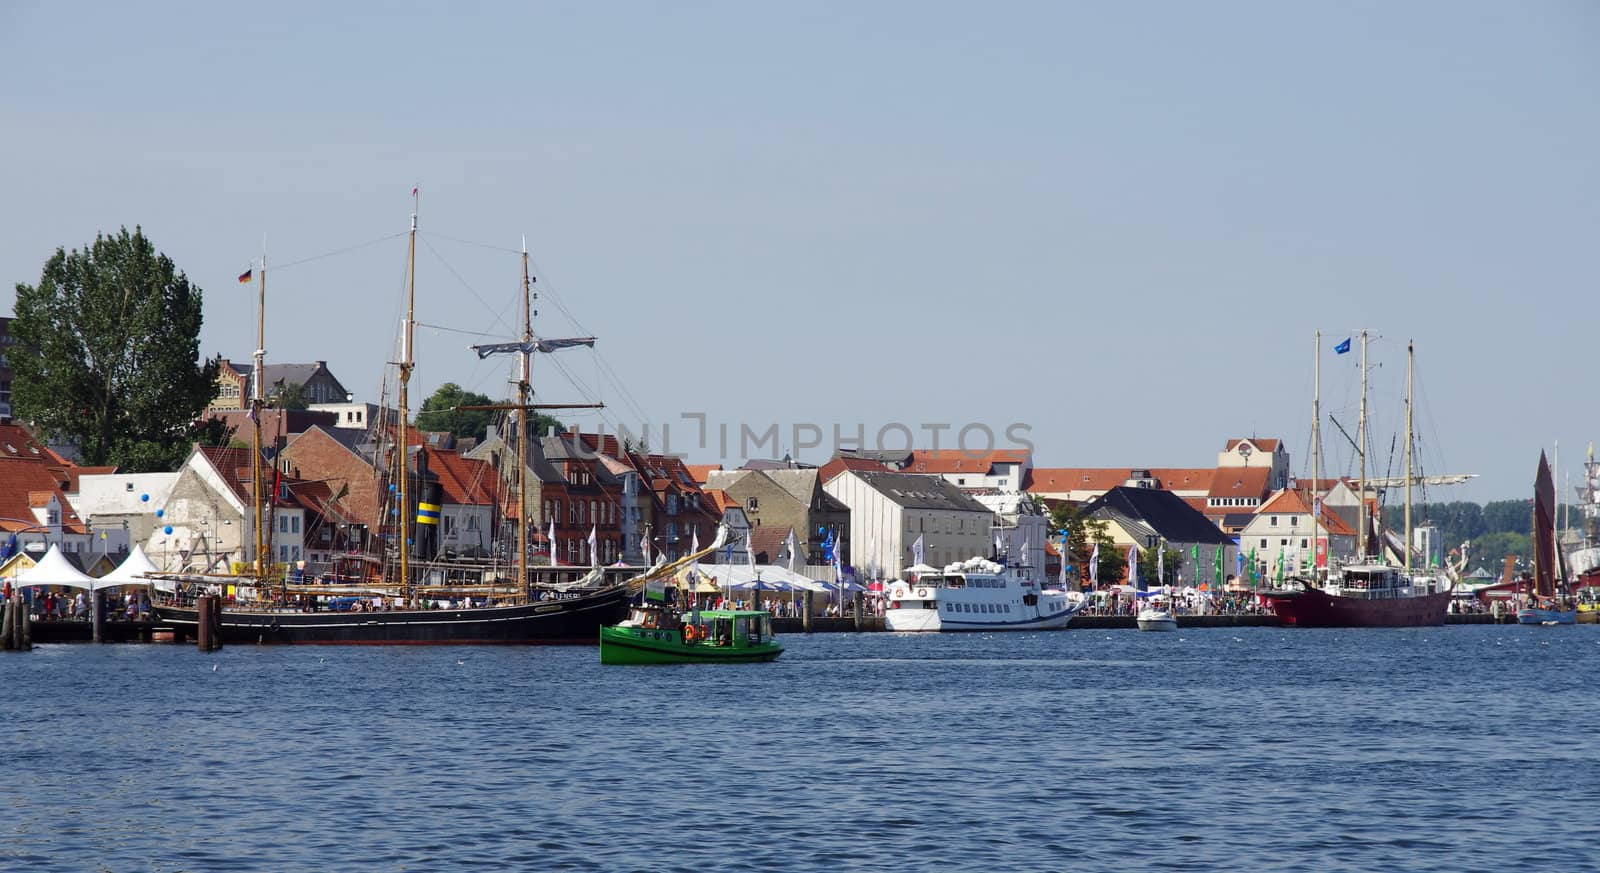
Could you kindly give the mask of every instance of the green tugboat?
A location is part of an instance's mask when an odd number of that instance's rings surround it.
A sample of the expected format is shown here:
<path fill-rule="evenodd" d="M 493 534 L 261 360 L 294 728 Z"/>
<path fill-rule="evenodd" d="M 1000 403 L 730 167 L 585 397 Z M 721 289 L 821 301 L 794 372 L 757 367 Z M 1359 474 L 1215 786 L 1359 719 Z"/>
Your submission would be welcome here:
<path fill-rule="evenodd" d="M 600 655 L 602 664 L 748 663 L 775 660 L 784 649 L 773 636 L 770 612 L 750 610 L 702 610 L 680 613 L 665 606 L 648 603 L 632 608 L 626 621 L 600 628 Z"/>

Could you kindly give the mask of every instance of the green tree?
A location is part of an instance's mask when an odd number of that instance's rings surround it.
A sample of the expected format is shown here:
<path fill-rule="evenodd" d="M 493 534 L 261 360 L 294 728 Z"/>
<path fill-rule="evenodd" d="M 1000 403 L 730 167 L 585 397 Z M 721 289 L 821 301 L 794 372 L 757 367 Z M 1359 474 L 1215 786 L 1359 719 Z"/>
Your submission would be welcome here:
<path fill-rule="evenodd" d="M 1178 573 L 1184 559 L 1183 552 L 1163 545 L 1161 549 L 1149 548 L 1141 550 L 1139 557 L 1139 566 L 1140 578 L 1146 581 L 1148 587 L 1157 587 L 1164 585 L 1176 585 Z M 1158 569 L 1164 570 L 1164 577 L 1158 580 Z M 1187 580 L 1188 584 L 1197 584 L 1197 580 Z M 1165 557 L 1164 566 L 1160 558 L 1163 552 Z"/>
<path fill-rule="evenodd" d="M 443 384 L 425 400 L 415 420 L 415 425 L 419 430 L 442 432 L 447 431 L 459 437 L 471 437 L 481 440 L 486 436 L 488 424 L 502 417 L 502 412 L 490 410 L 463 410 L 455 407 L 492 405 L 494 401 L 484 395 L 467 391 L 454 382 Z M 534 422 L 539 434 L 545 434 L 552 428 L 561 429 L 561 423 L 552 417 L 535 413 Z"/>
<path fill-rule="evenodd" d="M 13 332 L 18 346 L 10 358 L 14 374 L 13 396 L 18 417 L 33 422 L 45 435 L 72 440 L 88 465 L 115 465 L 128 473 L 173 470 L 187 457 L 191 441 L 202 434 L 198 418 L 215 392 L 220 358 L 201 361 L 199 350 L 203 295 L 137 228 L 130 234 L 124 227 L 115 236 L 98 235 L 92 246 L 69 252 L 59 248 L 45 264 L 38 286 L 17 284 Z"/>
<path fill-rule="evenodd" d="M 1108 585 L 1120 583 L 1124 576 L 1126 561 L 1122 549 L 1117 546 L 1110 535 L 1108 522 L 1086 515 L 1077 508 L 1062 504 L 1050 510 L 1051 523 L 1058 536 L 1060 531 L 1065 530 L 1069 539 L 1068 553 L 1065 557 L 1075 570 L 1076 579 L 1088 583 L 1088 568 L 1095 543 L 1100 545 L 1097 576 L 1093 584 Z"/>
<path fill-rule="evenodd" d="M 310 403 L 303 383 L 293 383 L 286 385 L 280 385 L 274 388 L 266 398 L 269 405 L 286 410 L 305 410 L 309 408 Z"/>

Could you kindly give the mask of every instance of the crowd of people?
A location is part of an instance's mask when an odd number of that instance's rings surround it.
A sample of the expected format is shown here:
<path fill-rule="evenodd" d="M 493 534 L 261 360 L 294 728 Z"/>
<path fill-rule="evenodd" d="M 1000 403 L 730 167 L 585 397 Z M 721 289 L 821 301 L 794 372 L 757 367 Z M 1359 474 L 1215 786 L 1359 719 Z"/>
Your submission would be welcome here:
<path fill-rule="evenodd" d="M 106 619 L 134 621 L 149 619 L 151 612 L 148 592 L 143 589 L 130 589 L 124 593 L 105 591 L 92 593 L 81 590 L 71 593 L 65 590 L 52 591 L 31 586 L 15 590 L 8 582 L 0 596 L 0 606 L 18 599 L 28 607 L 31 621 L 92 621 L 92 598 L 97 595 L 104 597 L 103 613 Z"/>

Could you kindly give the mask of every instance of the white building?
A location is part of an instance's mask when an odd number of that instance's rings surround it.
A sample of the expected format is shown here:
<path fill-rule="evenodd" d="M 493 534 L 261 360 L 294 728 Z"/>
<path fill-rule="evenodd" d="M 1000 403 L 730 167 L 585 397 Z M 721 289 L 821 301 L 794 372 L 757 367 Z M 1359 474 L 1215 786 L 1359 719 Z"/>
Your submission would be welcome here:
<path fill-rule="evenodd" d="M 1316 554 L 1317 565 L 1335 565 L 1352 561 L 1356 550 L 1355 533 L 1330 507 L 1324 506 L 1319 523 L 1314 525 L 1310 506 L 1305 496 L 1297 490 L 1285 489 L 1275 494 L 1264 503 L 1241 532 L 1239 550 L 1248 557 L 1253 551 L 1259 578 L 1266 579 L 1275 576 L 1278 557 L 1283 554 L 1286 575 L 1292 568 L 1308 565 Z M 1244 570 L 1248 576 L 1248 561 Z"/>
<path fill-rule="evenodd" d="M 356 402 L 309 403 L 308 409 L 312 411 L 331 413 L 335 416 L 334 427 L 366 430 L 370 425 L 380 421 L 380 415 L 386 414 L 387 421 L 398 422 L 398 410 L 393 408 L 385 409 L 375 404 Z"/>
<path fill-rule="evenodd" d="M 68 496 L 90 528 L 95 541 L 93 548 L 97 551 L 127 551 L 133 542 L 147 542 L 154 531 L 165 524 L 154 513 L 165 506 L 173 485 L 178 479 L 178 473 L 143 473 L 139 474 L 85 474 L 77 478 L 78 491 Z"/>
<path fill-rule="evenodd" d="M 1290 459 L 1281 439 L 1253 437 L 1229 440 L 1223 451 L 1218 453 L 1218 469 L 1235 468 L 1253 469 L 1262 468 L 1268 469 L 1267 486 L 1269 491 L 1287 487 L 1288 483 Z"/>
<path fill-rule="evenodd" d="M 996 529 L 1002 548 L 997 550 L 1005 556 L 1007 564 L 1022 567 L 1021 575 L 1041 584 L 1045 582 L 1046 542 L 1051 526 L 1032 495 L 1019 491 L 972 494 L 975 500 L 990 510 L 997 518 L 998 524 Z"/>
<path fill-rule="evenodd" d="M 923 541 L 923 562 L 935 567 L 992 553 L 994 529 L 998 519 L 992 511 L 940 476 L 849 470 L 824 483 L 824 490 L 851 510 L 849 524 L 852 562 L 867 578 L 901 578 L 904 568 L 914 563 L 913 546 L 920 537 Z"/>

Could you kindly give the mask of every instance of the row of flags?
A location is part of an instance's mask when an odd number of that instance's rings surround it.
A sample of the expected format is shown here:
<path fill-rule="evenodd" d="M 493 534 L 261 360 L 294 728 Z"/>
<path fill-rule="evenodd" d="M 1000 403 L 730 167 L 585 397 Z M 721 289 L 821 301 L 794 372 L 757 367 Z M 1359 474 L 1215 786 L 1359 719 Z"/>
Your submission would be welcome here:
<path fill-rule="evenodd" d="M 548 531 L 549 557 L 551 566 L 561 566 L 556 543 L 556 525 L 553 516 L 550 521 Z M 587 539 L 592 567 L 599 567 L 597 528 L 593 525 Z M 647 564 L 649 547 L 647 542 L 645 546 Z"/>

